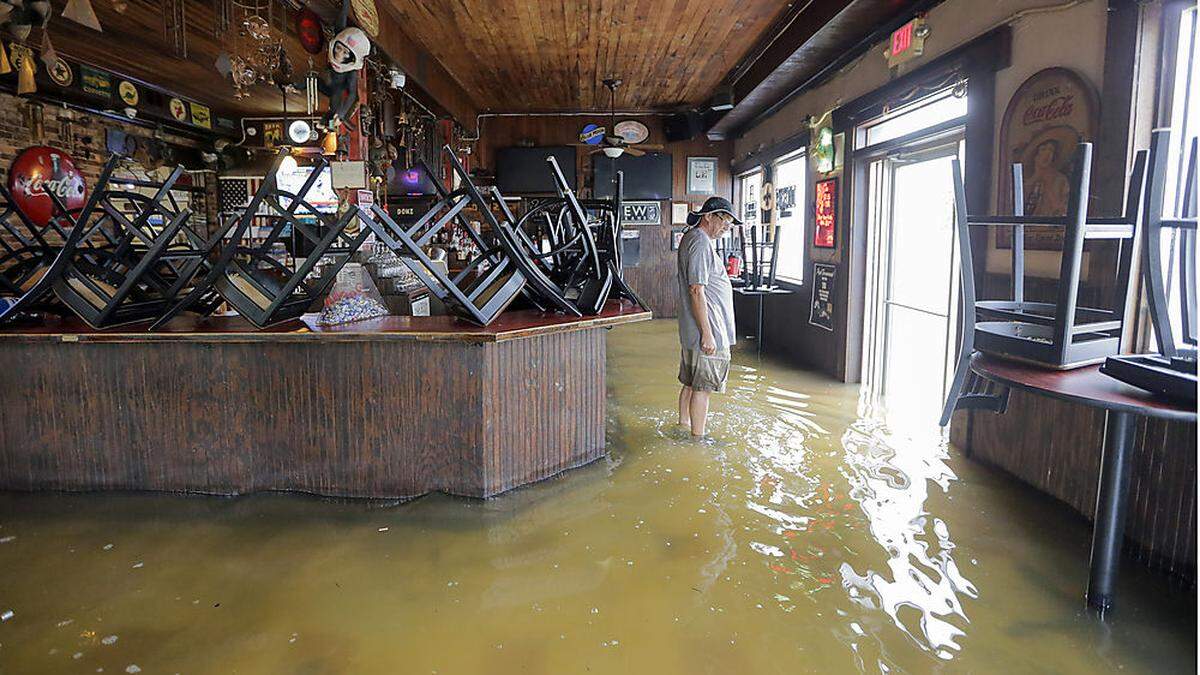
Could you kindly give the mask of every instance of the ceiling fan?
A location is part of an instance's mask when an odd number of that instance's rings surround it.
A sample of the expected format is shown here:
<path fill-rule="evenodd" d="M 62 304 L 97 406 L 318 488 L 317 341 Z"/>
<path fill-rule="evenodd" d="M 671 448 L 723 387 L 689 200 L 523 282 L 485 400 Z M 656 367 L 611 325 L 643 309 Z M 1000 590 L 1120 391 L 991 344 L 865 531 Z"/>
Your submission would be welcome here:
<path fill-rule="evenodd" d="M 588 154 L 604 153 L 607 157 L 615 159 L 626 153 L 635 156 L 643 156 L 646 151 L 641 148 L 656 149 L 661 149 L 661 146 L 648 146 L 644 145 L 640 147 L 627 141 L 624 137 L 616 132 L 615 111 L 615 96 L 616 90 L 623 82 L 618 78 L 609 78 L 602 81 L 603 85 L 610 91 L 610 116 L 609 124 L 598 147 L 588 145 L 595 148 Z"/>

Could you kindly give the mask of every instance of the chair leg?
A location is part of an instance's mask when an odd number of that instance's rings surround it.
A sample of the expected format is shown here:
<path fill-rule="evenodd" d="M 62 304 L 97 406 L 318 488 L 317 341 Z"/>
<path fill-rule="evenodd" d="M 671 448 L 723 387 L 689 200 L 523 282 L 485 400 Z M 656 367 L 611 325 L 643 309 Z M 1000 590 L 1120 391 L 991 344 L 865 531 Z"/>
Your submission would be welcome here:
<path fill-rule="evenodd" d="M 953 412 L 957 409 L 959 400 L 964 388 L 967 378 L 970 373 L 970 360 L 971 354 L 963 349 L 958 358 L 952 382 L 943 409 L 939 424 L 943 427 L 948 425 Z"/>

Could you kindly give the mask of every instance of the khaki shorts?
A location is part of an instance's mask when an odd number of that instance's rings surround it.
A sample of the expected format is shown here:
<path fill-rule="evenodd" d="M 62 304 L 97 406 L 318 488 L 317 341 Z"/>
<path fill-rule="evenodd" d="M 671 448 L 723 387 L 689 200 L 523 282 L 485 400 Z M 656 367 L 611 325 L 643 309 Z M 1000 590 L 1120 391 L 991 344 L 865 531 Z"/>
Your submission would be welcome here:
<path fill-rule="evenodd" d="M 682 349 L 679 376 L 680 383 L 694 390 L 721 393 L 725 391 L 730 362 L 730 354 L 726 352 L 717 352 L 710 356 L 699 350 Z"/>

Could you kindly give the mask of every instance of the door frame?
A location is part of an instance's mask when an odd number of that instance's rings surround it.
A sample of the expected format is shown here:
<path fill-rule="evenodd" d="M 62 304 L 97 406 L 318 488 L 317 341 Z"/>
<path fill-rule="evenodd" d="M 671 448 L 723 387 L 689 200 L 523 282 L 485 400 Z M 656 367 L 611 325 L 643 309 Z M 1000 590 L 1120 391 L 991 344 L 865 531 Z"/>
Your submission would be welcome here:
<path fill-rule="evenodd" d="M 865 268 L 862 367 L 862 380 L 881 397 L 887 385 L 885 375 L 888 344 L 888 308 L 889 300 L 893 269 L 892 260 L 894 230 L 892 226 L 895 203 L 892 188 L 895 172 L 900 166 L 950 157 L 962 158 L 965 148 L 965 126 L 958 117 L 956 125 L 936 125 L 911 136 L 907 144 L 880 144 L 881 148 L 860 156 L 866 175 L 862 184 L 870 204 L 873 193 L 871 178 L 876 175 L 885 182 L 879 189 L 884 193 L 875 205 L 890 211 L 886 216 L 877 210 L 869 215 L 865 230 L 867 251 Z M 953 256 L 947 281 L 949 292 L 946 308 L 947 327 L 945 336 L 947 349 L 944 366 L 942 392 L 944 397 L 952 372 L 958 324 L 959 285 L 957 281 L 961 263 L 957 256 L 957 233 L 952 223 L 949 255 Z M 879 230 L 877 226 L 886 223 L 886 232 Z M 920 308 L 909 308 L 923 312 Z"/>

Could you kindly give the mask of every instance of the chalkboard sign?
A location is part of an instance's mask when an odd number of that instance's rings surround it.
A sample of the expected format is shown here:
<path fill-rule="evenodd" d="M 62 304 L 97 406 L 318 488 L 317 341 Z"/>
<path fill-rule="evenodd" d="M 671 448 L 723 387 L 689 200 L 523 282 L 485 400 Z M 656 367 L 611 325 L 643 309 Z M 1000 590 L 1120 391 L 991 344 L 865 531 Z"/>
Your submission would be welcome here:
<path fill-rule="evenodd" d="M 836 266 L 822 263 L 814 263 L 813 276 L 813 287 L 810 310 L 810 324 L 829 331 L 833 332 L 834 296 Z"/>

